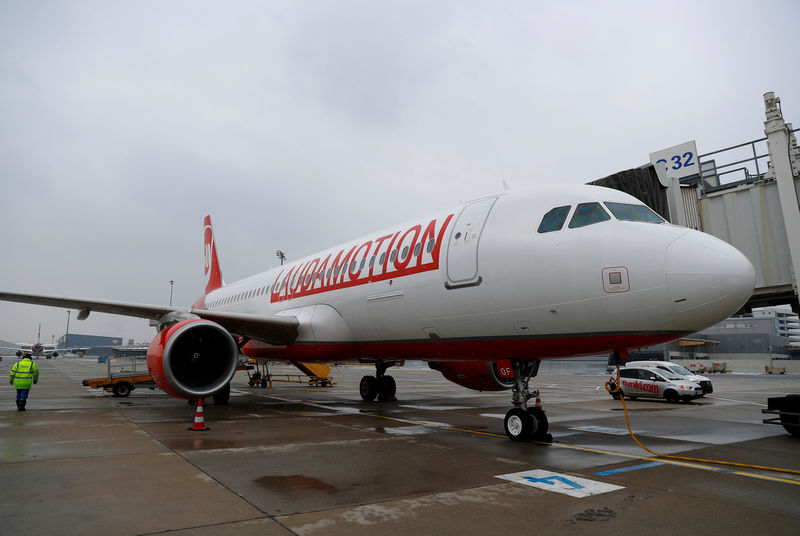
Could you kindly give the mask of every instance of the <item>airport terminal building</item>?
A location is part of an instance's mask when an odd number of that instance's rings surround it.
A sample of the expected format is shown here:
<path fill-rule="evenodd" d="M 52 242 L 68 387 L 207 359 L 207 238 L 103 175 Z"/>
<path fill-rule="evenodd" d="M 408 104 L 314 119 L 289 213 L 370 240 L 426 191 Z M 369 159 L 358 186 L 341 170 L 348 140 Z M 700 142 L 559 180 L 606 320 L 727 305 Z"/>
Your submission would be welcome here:
<path fill-rule="evenodd" d="M 767 371 L 766 367 L 786 368 L 787 373 L 800 373 L 800 317 L 788 308 L 775 307 L 756 310 L 751 313 L 734 316 L 687 338 L 632 353 L 632 358 L 653 359 L 667 359 L 678 362 L 685 366 L 689 363 L 704 364 L 707 369 L 710 362 L 726 362 L 728 369 L 734 372 L 753 373 L 763 373 Z"/>
<path fill-rule="evenodd" d="M 92 335 L 70 333 L 59 337 L 57 344 L 57 348 L 81 348 L 104 347 L 114 347 L 123 345 L 123 337 L 112 337 Z"/>

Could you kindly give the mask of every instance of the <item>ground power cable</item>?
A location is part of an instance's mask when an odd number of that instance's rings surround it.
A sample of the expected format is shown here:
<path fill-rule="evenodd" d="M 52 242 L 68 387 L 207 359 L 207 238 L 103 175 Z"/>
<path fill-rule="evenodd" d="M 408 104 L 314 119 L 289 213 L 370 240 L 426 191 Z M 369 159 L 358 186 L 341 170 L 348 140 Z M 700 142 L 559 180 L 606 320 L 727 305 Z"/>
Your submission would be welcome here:
<path fill-rule="evenodd" d="M 659 453 L 647 447 L 640 442 L 632 431 L 628 412 L 623 393 L 620 393 L 620 399 L 622 403 L 627 427 L 629 434 L 636 444 L 646 451 L 658 457 L 670 459 L 698 462 L 739 467 L 791 474 L 800 475 L 800 470 L 796 470 L 755 465 L 719 460 L 697 458 L 669 455 Z M 612 394 L 621 391 L 620 372 L 620 368 L 618 364 L 616 367 L 616 383 L 612 389 L 611 384 L 611 380 L 605 383 L 605 389 Z"/>

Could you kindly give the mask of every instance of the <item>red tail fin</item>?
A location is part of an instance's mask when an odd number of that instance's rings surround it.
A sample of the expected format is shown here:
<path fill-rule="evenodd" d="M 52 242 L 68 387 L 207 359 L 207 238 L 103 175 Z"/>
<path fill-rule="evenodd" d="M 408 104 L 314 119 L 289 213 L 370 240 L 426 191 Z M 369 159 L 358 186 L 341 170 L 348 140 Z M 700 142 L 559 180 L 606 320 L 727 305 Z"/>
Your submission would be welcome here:
<path fill-rule="evenodd" d="M 213 229 L 211 223 L 210 215 L 206 215 L 204 222 L 204 244 L 205 266 L 205 293 L 208 293 L 223 286 L 223 283 L 216 250 L 214 239 Z"/>

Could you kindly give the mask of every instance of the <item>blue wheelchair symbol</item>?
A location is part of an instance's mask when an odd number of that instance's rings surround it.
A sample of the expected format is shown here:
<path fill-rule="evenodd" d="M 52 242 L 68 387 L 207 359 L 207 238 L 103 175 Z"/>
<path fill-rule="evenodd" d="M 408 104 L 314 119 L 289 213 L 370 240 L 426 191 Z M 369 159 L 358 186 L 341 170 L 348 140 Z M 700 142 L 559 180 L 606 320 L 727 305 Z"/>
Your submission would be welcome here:
<path fill-rule="evenodd" d="M 537 478 L 528 476 L 523 477 L 523 479 L 528 481 L 532 483 L 543 483 L 554 486 L 556 485 L 556 480 L 575 489 L 582 489 L 586 486 L 581 485 L 577 483 L 560 476 L 553 476 L 541 478 Z"/>

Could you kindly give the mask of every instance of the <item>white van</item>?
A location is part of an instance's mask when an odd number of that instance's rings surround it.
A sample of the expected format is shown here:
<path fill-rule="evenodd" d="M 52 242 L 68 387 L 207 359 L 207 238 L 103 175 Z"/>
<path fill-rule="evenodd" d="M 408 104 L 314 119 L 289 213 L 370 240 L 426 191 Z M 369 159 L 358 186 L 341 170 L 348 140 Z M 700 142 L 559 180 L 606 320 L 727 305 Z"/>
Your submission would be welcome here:
<path fill-rule="evenodd" d="M 625 367 L 650 368 L 671 372 L 687 380 L 698 383 L 702 389 L 703 395 L 713 393 L 713 387 L 709 378 L 694 373 L 675 363 L 667 361 L 633 361 L 626 363 Z"/>
<path fill-rule="evenodd" d="M 619 370 L 620 382 L 619 390 L 610 393 L 614 400 L 624 396 L 634 400 L 639 397 L 663 398 L 670 402 L 677 402 L 681 400 L 688 402 L 703 395 L 702 390 L 697 382 L 688 381 L 680 376 L 664 370 L 659 370 L 653 367 L 626 367 Z M 612 390 L 616 388 L 617 377 L 612 376 L 609 380 Z"/>

